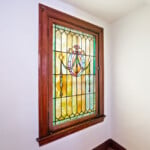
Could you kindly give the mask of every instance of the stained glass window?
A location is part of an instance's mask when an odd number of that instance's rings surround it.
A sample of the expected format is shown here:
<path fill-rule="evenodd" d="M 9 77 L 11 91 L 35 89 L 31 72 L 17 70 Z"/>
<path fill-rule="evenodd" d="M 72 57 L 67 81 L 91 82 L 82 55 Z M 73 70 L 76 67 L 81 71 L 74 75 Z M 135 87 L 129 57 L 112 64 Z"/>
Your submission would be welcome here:
<path fill-rule="evenodd" d="M 37 139 L 40 145 L 42 145 L 58 139 L 103 121 L 105 117 L 104 112 L 104 62 L 103 39 L 104 29 L 101 27 L 92 24 L 80 19 L 74 17 L 43 5 L 39 3 L 39 85 L 39 138 Z"/>
<path fill-rule="evenodd" d="M 96 66 L 95 39 L 94 35 L 89 34 L 76 30 L 55 24 L 53 24 L 53 125 L 57 125 L 73 120 L 87 116 L 95 113 L 96 111 L 95 102 L 96 104 L 95 95 L 95 86 L 96 70 L 95 72 Z"/>

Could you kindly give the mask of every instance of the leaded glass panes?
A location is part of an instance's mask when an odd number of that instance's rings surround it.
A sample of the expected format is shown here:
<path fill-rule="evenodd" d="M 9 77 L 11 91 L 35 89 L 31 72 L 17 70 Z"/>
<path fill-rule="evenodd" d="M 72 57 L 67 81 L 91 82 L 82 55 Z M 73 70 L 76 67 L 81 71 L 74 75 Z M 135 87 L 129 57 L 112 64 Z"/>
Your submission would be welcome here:
<path fill-rule="evenodd" d="M 96 67 L 95 40 L 95 36 L 93 35 L 82 32 L 68 28 L 55 24 L 53 24 L 53 125 L 57 125 L 62 123 L 76 119 L 93 114 L 95 114 L 96 110 L 95 103 L 96 103 L 95 96 L 95 81 L 96 73 L 95 69 Z"/>
<path fill-rule="evenodd" d="M 103 121 L 105 117 L 104 112 L 104 45 L 103 40 L 104 30 L 103 28 L 92 24 L 80 19 L 71 16 L 67 14 L 48 7 L 41 4 L 39 6 L 39 76 L 39 137 L 38 139 L 39 145 L 42 145 L 73 133 L 82 129 Z"/>

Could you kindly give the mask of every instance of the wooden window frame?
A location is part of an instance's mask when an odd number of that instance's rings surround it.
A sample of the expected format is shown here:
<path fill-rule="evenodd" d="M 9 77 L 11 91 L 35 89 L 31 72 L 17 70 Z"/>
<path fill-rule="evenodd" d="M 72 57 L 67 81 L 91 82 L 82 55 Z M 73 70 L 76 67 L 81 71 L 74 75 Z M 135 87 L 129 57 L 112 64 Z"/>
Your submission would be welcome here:
<path fill-rule="evenodd" d="M 39 4 L 39 138 L 37 138 L 39 145 L 43 145 L 50 142 L 60 138 L 68 135 L 82 129 L 103 121 L 105 117 L 104 112 L 104 63 L 103 40 L 103 28 L 97 26 L 69 15 L 48 7 L 41 4 Z M 97 75 L 96 77 L 98 82 L 96 88 L 96 94 L 97 100 L 96 107 L 96 115 L 88 117 L 83 117 L 83 119 L 78 119 L 79 121 L 72 122 L 66 125 L 60 125 L 56 128 L 51 127 L 52 117 L 52 105 L 50 105 L 52 100 L 52 92 L 51 87 L 48 86 L 52 84 L 52 63 L 48 63 L 53 60 L 52 57 L 52 22 L 56 22 L 62 25 L 66 25 L 74 28 L 87 33 L 92 33 L 96 38 L 96 47 Z"/>

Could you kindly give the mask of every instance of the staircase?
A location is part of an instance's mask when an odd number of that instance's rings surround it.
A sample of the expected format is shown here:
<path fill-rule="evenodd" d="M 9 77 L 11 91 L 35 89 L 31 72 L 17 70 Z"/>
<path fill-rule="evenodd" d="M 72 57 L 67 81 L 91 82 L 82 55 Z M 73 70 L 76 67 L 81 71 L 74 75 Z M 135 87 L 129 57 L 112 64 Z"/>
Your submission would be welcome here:
<path fill-rule="evenodd" d="M 119 144 L 113 140 L 112 139 L 108 139 L 108 140 L 101 144 L 92 150 L 128 150 L 126 149 Z"/>

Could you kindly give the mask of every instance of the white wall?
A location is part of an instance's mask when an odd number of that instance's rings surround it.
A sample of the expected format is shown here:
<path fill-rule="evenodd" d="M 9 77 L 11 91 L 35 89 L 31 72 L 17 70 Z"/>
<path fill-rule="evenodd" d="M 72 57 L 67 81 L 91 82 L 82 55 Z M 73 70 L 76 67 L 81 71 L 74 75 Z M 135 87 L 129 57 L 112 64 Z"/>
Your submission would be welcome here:
<path fill-rule="evenodd" d="M 111 66 L 112 74 L 112 138 L 117 141 L 121 144 L 125 146 L 129 150 L 150 150 L 150 6 L 144 6 L 126 17 L 116 22 L 112 25 L 112 42 L 113 46 L 112 61 L 112 68 Z"/>
<path fill-rule="evenodd" d="M 111 137 L 110 126 L 109 128 L 110 118 L 110 101 L 109 87 L 110 79 L 110 55 L 111 57 L 110 48 L 109 26 L 104 22 L 99 20 L 91 15 L 74 8 L 57 0 L 44 0 L 40 2 L 52 7 L 58 9 L 85 20 L 98 25 L 104 27 L 105 64 L 105 113 L 107 116 L 104 122 L 88 128 L 76 133 L 51 143 L 46 145 L 39 148 L 38 144 L 35 139 L 38 137 L 38 4 L 39 0 L 12 0 L 14 1 L 6 0 L 1 0 L 0 3 L 0 150 L 60 150 L 58 149 L 67 150 L 89 150 L 99 144 Z"/>

